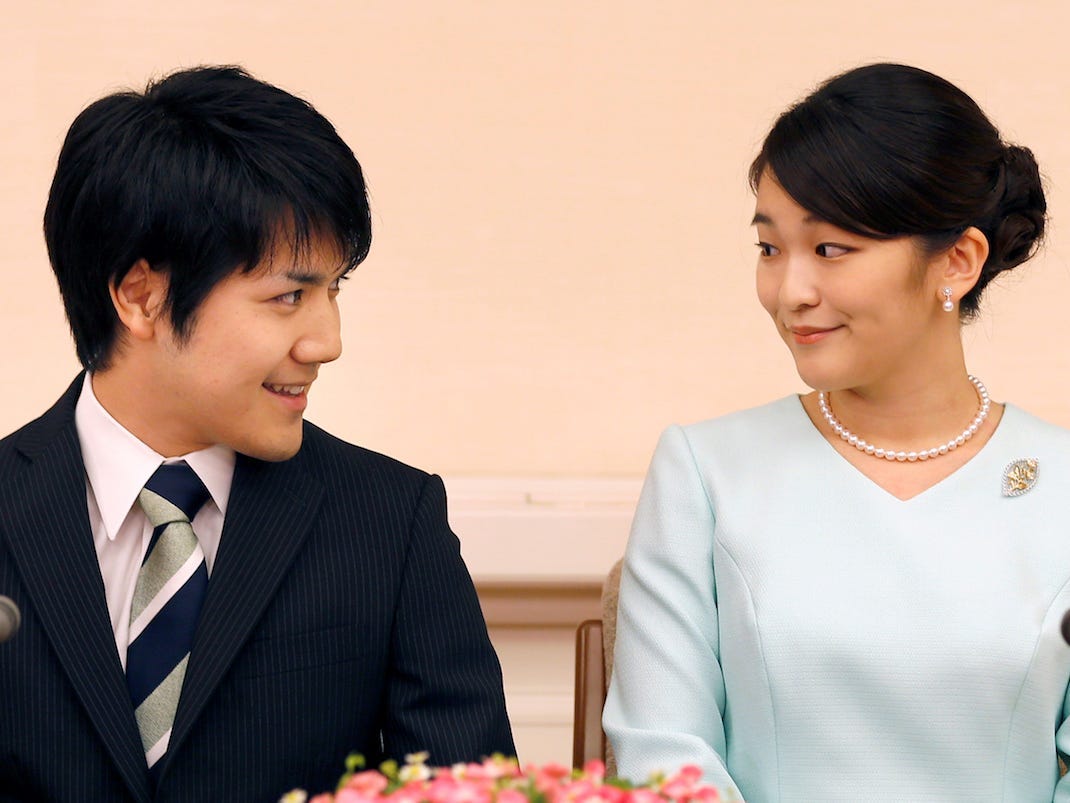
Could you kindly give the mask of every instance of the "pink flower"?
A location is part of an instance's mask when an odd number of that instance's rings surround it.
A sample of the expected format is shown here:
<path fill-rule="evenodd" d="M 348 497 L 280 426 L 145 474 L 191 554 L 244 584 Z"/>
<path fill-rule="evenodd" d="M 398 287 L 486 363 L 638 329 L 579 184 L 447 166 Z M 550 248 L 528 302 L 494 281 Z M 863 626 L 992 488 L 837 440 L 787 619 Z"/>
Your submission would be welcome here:
<path fill-rule="evenodd" d="M 336 793 L 334 797 L 334 803 L 378 803 L 379 799 L 377 793 L 368 794 L 352 789 L 347 786 Z"/>
<path fill-rule="evenodd" d="M 427 799 L 432 803 L 492 803 L 492 797 L 490 784 L 465 780 L 459 780 L 449 773 L 444 773 L 437 776 L 427 787 Z"/>
<path fill-rule="evenodd" d="M 624 790 L 615 787 L 602 785 L 600 777 L 593 781 L 582 777 L 574 781 L 564 784 L 551 795 L 556 803 L 620 803 L 625 794 Z"/>
<path fill-rule="evenodd" d="M 516 789 L 506 788 L 498 792 L 495 799 L 495 803 L 529 803 L 527 796 Z"/>
<path fill-rule="evenodd" d="M 456 779 L 471 780 L 487 780 L 491 781 L 506 778 L 522 777 L 518 764 L 515 759 L 508 759 L 500 755 L 485 759 L 482 763 L 457 763 L 450 768 L 450 772 Z"/>
<path fill-rule="evenodd" d="M 584 764 L 583 771 L 583 776 L 596 783 L 600 783 L 604 780 L 606 769 L 604 761 L 593 759 Z"/>
<path fill-rule="evenodd" d="M 559 764 L 550 763 L 541 767 L 533 765 L 529 765 L 524 772 L 529 776 L 534 778 L 534 783 L 537 790 L 544 793 L 549 793 L 551 789 L 556 788 L 563 779 L 571 778 L 572 770 Z"/>
<path fill-rule="evenodd" d="M 606 783 L 605 764 L 600 761 L 590 761 L 581 772 L 559 764 L 527 765 L 521 770 L 516 760 L 497 755 L 478 763 L 460 763 L 442 769 L 426 766 L 426 754 L 412 754 L 400 768 L 395 760 L 384 763 L 378 771 L 356 771 L 364 764 L 359 756 L 351 756 L 346 763 L 349 774 L 336 794 L 320 794 L 307 803 L 685 803 L 724 803 L 716 788 L 702 785 L 702 771 L 694 766 L 684 766 L 673 776 L 654 776 L 647 784 L 635 789 L 622 789 L 614 782 Z M 295 790 L 283 796 L 278 803 L 302 803 L 307 797 L 303 791 Z"/>
<path fill-rule="evenodd" d="M 701 801 L 705 803 L 715 803 L 720 800 L 717 790 L 708 786 L 700 786 L 702 771 L 695 765 L 686 765 L 680 769 L 676 775 L 669 778 L 661 785 L 660 792 L 663 797 L 683 803 L 691 801 Z"/>
<path fill-rule="evenodd" d="M 494 778 L 498 776 L 489 774 L 482 764 L 474 763 L 456 763 L 450 769 L 450 773 L 459 780 L 482 780 Z"/>
<path fill-rule="evenodd" d="M 391 803 L 422 803 L 427 797 L 424 783 L 416 781 L 408 784 L 396 790 L 382 799 Z"/>
<path fill-rule="evenodd" d="M 514 758 L 510 758 L 497 754 L 483 761 L 484 768 L 492 775 L 499 778 L 518 778 L 523 777 L 518 761 Z"/>
<path fill-rule="evenodd" d="M 377 771 L 367 770 L 353 775 L 347 780 L 344 789 L 360 793 L 364 796 L 374 799 L 385 789 L 388 784 L 387 778 Z"/>

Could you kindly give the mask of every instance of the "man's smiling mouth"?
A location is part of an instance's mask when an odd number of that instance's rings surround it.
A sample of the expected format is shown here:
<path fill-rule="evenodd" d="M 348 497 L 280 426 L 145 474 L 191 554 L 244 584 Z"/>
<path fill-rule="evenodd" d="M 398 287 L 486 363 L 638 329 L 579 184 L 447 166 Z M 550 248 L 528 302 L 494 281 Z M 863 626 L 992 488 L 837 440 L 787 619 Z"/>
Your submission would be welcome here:
<path fill-rule="evenodd" d="M 265 383 L 262 386 L 272 392 L 288 396 L 299 396 L 305 393 L 310 386 L 306 384 L 302 385 L 285 385 Z"/>

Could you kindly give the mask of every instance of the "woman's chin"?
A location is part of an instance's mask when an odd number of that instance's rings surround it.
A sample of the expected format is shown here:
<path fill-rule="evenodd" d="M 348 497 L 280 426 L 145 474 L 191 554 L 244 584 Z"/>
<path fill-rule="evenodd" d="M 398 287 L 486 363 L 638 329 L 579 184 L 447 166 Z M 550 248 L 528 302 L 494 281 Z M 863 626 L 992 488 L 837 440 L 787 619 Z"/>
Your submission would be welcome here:
<path fill-rule="evenodd" d="M 808 387 L 815 391 L 822 390 L 827 391 L 836 387 L 842 379 L 826 371 L 814 370 L 812 366 L 808 366 L 800 365 L 797 361 L 796 366 L 799 377 Z"/>

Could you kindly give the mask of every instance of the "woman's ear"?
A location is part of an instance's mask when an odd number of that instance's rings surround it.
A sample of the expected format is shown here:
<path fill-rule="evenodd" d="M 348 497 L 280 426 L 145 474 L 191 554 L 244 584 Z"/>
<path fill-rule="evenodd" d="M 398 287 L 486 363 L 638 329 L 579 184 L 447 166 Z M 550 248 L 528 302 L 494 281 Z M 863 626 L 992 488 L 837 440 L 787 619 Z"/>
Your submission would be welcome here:
<path fill-rule="evenodd" d="M 117 285 L 111 285 L 109 289 L 114 307 L 120 320 L 131 337 L 138 340 L 148 340 L 153 337 L 168 290 L 168 278 L 166 272 L 153 270 L 145 259 L 138 259 Z"/>
<path fill-rule="evenodd" d="M 987 238 L 978 228 L 971 226 L 945 251 L 941 254 L 937 261 L 937 295 L 945 311 L 951 311 L 947 306 L 948 301 L 953 303 L 953 310 L 960 300 L 973 289 L 979 278 L 989 252 L 989 244 Z"/>
<path fill-rule="evenodd" d="M 947 252 L 948 261 L 945 267 L 944 279 L 957 291 L 961 288 L 961 292 L 955 292 L 956 297 L 960 298 L 971 290 L 976 283 L 989 253 L 989 244 L 987 238 L 977 227 L 968 227 Z"/>

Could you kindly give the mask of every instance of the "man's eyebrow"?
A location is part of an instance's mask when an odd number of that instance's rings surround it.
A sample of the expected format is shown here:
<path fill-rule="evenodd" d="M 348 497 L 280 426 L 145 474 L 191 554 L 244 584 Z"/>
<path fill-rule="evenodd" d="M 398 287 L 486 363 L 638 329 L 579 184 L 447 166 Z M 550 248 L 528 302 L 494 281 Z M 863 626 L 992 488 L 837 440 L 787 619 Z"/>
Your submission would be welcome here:
<path fill-rule="evenodd" d="M 321 272 L 301 269 L 297 268 L 291 268 L 283 274 L 286 279 L 293 282 L 304 285 L 318 285 L 325 283 L 325 274 Z"/>
<path fill-rule="evenodd" d="M 346 272 L 345 266 L 340 266 L 335 270 L 330 272 L 297 267 L 288 268 L 282 275 L 288 280 L 300 284 L 310 286 L 316 286 L 326 284 L 331 282 L 342 275 Z"/>

